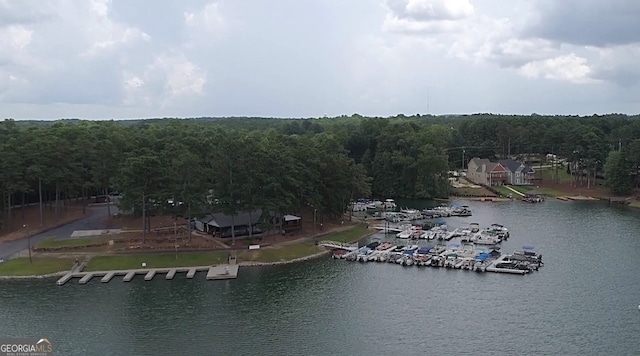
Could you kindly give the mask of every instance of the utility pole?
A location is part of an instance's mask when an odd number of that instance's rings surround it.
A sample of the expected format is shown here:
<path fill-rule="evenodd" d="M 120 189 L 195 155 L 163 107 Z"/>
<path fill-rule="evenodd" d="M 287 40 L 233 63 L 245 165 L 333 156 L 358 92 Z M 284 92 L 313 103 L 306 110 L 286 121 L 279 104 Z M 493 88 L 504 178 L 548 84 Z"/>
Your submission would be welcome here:
<path fill-rule="evenodd" d="M 29 233 L 28 240 L 28 247 L 29 261 L 31 265 L 32 263 L 32 259 L 31 242 L 31 236 Z M 23 224 L 23 228 L 26 232 L 26 225 Z"/>
<path fill-rule="evenodd" d="M 462 170 L 466 169 L 465 168 L 465 149 L 463 149 L 462 152 Z"/>
<path fill-rule="evenodd" d="M 313 229 L 314 241 L 317 242 L 316 228 L 317 216 L 317 209 L 314 209 L 313 218 Z"/>

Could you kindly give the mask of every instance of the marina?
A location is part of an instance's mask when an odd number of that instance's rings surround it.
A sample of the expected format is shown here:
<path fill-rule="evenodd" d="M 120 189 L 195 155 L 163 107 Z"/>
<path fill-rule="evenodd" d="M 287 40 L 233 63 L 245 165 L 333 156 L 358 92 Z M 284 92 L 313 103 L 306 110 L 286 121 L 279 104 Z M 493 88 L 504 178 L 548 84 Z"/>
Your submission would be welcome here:
<path fill-rule="evenodd" d="M 389 241 L 374 241 L 364 246 L 357 248 L 351 247 L 343 248 L 337 243 L 325 241 L 323 246 L 333 249 L 332 258 L 361 262 L 385 262 L 407 266 L 411 266 L 459 269 L 478 272 L 487 272 L 517 274 L 523 275 L 538 270 L 543 266 L 542 255 L 538 254 L 533 246 L 526 245 L 512 253 L 503 253 L 499 245 L 502 241 L 506 241 L 510 236 L 509 230 L 501 224 L 494 223 L 482 229 L 478 223 L 470 223 L 468 227 L 449 230 L 445 222 L 442 221 L 429 229 L 424 229 L 422 225 L 404 224 L 393 226 L 375 226 L 386 234 L 395 234 L 395 238 L 403 241 L 408 240 L 436 240 L 437 243 L 429 245 L 420 245 L 413 243 L 402 244 Z M 448 242 L 455 238 L 460 239 L 460 243 L 456 242 Z"/>
<path fill-rule="evenodd" d="M 337 251 L 331 256 L 335 259 L 341 259 L 356 262 L 383 262 L 405 266 L 411 266 L 458 269 L 479 272 L 488 272 L 518 274 L 526 274 L 538 270 L 543 266 L 542 255 L 538 254 L 531 248 L 507 254 L 503 254 L 498 248 L 484 249 L 480 246 L 468 243 L 462 246 L 456 243 L 445 245 L 426 246 L 412 245 L 393 245 L 389 243 L 379 244 L 375 242 L 351 252 Z"/>
<path fill-rule="evenodd" d="M 446 217 L 468 217 L 472 216 L 472 210 L 468 205 L 462 204 L 442 205 L 431 208 L 422 209 L 422 210 L 406 207 L 398 207 L 393 199 L 388 199 L 384 202 L 377 200 L 372 201 L 365 199 L 361 199 L 350 204 L 350 212 L 357 214 L 364 214 L 368 219 L 375 220 L 384 220 L 395 223 L 429 219 L 434 219 Z"/>

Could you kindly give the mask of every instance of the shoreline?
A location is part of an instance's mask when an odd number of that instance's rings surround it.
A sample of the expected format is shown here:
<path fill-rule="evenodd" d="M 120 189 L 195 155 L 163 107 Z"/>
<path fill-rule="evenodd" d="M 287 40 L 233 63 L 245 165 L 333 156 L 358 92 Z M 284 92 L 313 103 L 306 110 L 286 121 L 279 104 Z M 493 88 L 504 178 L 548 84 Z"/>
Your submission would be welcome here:
<path fill-rule="evenodd" d="M 310 255 L 309 255 L 285 261 L 264 262 L 254 261 L 243 261 L 236 264 L 240 267 L 257 267 L 274 266 L 298 263 L 321 258 L 330 254 L 332 250 L 326 249 Z M 0 275 L 0 281 L 21 280 L 46 279 L 47 278 L 62 277 L 71 271 L 60 271 L 42 275 L 12 276 L 4 276 Z M 376 233 L 377 231 L 373 230 L 368 232 L 353 242 L 359 242 Z M 172 266 L 166 268 L 178 268 L 187 267 L 189 266 Z M 311 239 L 312 237 L 307 238 Z"/>

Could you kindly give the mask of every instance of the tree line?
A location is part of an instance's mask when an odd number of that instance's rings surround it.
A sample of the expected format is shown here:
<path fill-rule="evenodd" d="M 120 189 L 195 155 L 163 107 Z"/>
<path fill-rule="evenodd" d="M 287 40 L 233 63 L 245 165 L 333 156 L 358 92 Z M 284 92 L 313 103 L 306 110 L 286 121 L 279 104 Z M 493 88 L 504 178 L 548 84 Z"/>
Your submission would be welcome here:
<path fill-rule="evenodd" d="M 15 218 L 14 207 L 29 203 L 38 203 L 41 209 L 61 210 L 68 199 L 107 194 L 114 190 L 122 193 L 121 208 L 131 210 L 137 215 L 172 214 L 177 217 L 197 217 L 210 212 L 221 211 L 231 215 L 260 208 L 268 214 L 293 213 L 303 208 L 316 209 L 320 214 L 337 216 L 343 213 L 351 199 L 362 197 L 430 199 L 449 196 L 448 170 L 463 168 L 468 160 L 474 156 L 493 159 L 535 153 L 549 153 L 568 158 L 570 171 L 580 177 L 606 176 L 609 187 L 616 193 L 627 193 L 634 188 L 634 179 L 640 171 L 640 117 L 616 114 L 601 116 L 515 116 L 484 114 L 456 116 L 423 116 L 365 117 L 355 114 L 333 118 L 299 119 L 237 118 L 165 119 L 128 121 L 98 121 L 66 120 L 51 122 L 14 121 L 9 119 L 0 122 L 0 189 L 4 228 Z"/>

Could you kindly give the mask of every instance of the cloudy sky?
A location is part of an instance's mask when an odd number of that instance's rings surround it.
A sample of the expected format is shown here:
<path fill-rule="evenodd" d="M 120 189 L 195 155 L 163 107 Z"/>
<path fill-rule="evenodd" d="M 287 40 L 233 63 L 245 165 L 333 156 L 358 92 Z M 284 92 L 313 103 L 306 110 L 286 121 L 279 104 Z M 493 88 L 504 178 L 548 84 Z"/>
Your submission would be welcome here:
<path fill-rule="evenodd" d="M 640 113 L 640 0 L 220 0 L 214 1 L 178 0 L 0 0 L 0 109 L 1 117 L 51 119 L 70 117 L 93 119 L 150 117 L 251 116 L 286 117 L 314 117 L 357 113 L 368 115 L 476 113 L 481 112 L 524 114 L 568 114 L 589 115 L 615 112 L 633 114 Z"/>

